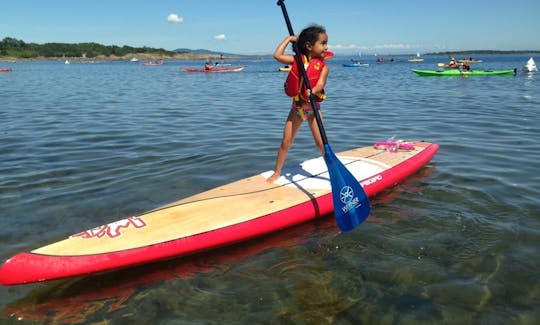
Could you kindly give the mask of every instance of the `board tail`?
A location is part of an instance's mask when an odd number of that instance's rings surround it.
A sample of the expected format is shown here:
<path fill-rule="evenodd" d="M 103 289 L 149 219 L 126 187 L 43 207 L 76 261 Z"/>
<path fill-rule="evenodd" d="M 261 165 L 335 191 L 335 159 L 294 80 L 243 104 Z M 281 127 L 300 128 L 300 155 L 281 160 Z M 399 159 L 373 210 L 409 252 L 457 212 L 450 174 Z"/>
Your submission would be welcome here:
<path fill-rule="evenodd" d="M 342 163 L 332 151 L 328 145 L 325 145 L 325 153 L 324 158 L 329 171 L 332 190 L 332 195 L 335 215 L 338 226 L 341 231 L 349 231 L 364 221 L 370 215 L 370 206 L 369 201 L 365 192 L 360 184 L 352 174 Z"/>

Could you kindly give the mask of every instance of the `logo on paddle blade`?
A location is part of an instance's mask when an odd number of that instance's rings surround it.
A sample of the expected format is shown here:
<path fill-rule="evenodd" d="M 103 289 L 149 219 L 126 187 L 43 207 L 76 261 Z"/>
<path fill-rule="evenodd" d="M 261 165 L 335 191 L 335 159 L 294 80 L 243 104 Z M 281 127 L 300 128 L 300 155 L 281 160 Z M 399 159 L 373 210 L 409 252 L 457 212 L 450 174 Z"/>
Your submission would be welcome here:
<path fill-rule="evenodd" d="M 340 198 L 341 202 L 345 205 L 342 208 L 342 209 L 344 213 L 348 213 L 351 209 L 356 208 L 360 206 L 360 202 L 358 198 L 354 195 L 354 191 L 352 187 L 348 186 L 345 186 L 341 188 L 340 193 Z"/>
<path fill-rule="evenodd" d="M 353 189 L 349 186 L 344 186 L 340 191 L 340 198 L 341 202 L 345 204 L 349 202 L 353 199 L 354 195 L 354 193 Z"/>

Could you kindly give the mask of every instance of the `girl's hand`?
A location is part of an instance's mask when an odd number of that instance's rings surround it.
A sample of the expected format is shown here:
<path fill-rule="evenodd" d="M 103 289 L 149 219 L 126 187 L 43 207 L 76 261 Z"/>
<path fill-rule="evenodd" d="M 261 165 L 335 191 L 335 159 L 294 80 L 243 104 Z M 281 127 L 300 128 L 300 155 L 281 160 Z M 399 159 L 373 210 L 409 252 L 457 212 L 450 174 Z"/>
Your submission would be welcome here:
<path fill-rule="evenodd" d="M 273 56 L 278 62 L 285 64 L 290 64 L 294 63 L 294 56 L 285 54 L 286 47 L 287 47 L 289 43 L 298 41 L 298 36 L 289 36 L 284 38 L 282 42 L 279 44 L 274 53 Z"/>

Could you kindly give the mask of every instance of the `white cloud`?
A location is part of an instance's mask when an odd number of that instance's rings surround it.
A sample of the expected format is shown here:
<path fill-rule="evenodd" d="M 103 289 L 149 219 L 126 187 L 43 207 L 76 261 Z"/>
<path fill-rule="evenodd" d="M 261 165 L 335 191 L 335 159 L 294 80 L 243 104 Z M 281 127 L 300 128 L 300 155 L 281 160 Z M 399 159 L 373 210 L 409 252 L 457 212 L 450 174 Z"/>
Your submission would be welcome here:
<path fill-rule="evenodd" d="M 343 44 L 338 44 L 336 45 L 330 45 L 329 47 L 334 49 L 343 50 L 366 49 L 364 50 L 374 49 L 378 50 L 385 49 L 410 49 L 414 47 L 408 44 L 382 44 L 370 46 L 362 46 L 354 44 L 342 45 Z"/>
<path fill-rule="evenodd" d="M 336 45 L 329 45 L 329 48 L 336 50 L 352 50 L 361 49 L 361 47 L 357 45 L 353 44 L 346 45 L 338 44 Z"/>
<path fill-rule="evenodd" d="M 219 41 L 226 40 L 226 38 L 225 34 L 220 34 L 216 35 L 213 37 L 214 39 Z"/>
<path fill-rule="evenodd" d="M 376 45 L 371 48 L 379 50 L 389 49 L 393 50 L 410 49 L 412 48 L 412 46 L 408 44 L 383 44 L 379 45 Z"/>
<path fill-rule="evenodd" d="M 177 24 L 179 23 L 183 23 L 183 18 L 178 16 L 177 14 L 172 13 L 167 16 L 167 20 L 169 23 L 173 23 Z"/>

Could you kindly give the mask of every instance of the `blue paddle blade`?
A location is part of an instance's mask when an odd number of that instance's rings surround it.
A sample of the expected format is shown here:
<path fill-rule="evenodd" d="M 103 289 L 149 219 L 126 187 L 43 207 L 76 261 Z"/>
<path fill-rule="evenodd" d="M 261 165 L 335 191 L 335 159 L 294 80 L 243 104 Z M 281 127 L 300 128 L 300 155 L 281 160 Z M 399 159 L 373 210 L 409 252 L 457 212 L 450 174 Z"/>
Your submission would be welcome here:
<path fill-rule="evenodd" d="M 332 191 L 332 195 L 335 215 L 338 226 L 340 230 L 345 232 L 352 229 L 364 221 L 370 215 L 370 205 L 366 194 L 362 187 L 352 174 L 341 162 L 332 151 L 330 147 L 326 143 L 324 157 L 329 173 Z"/>

